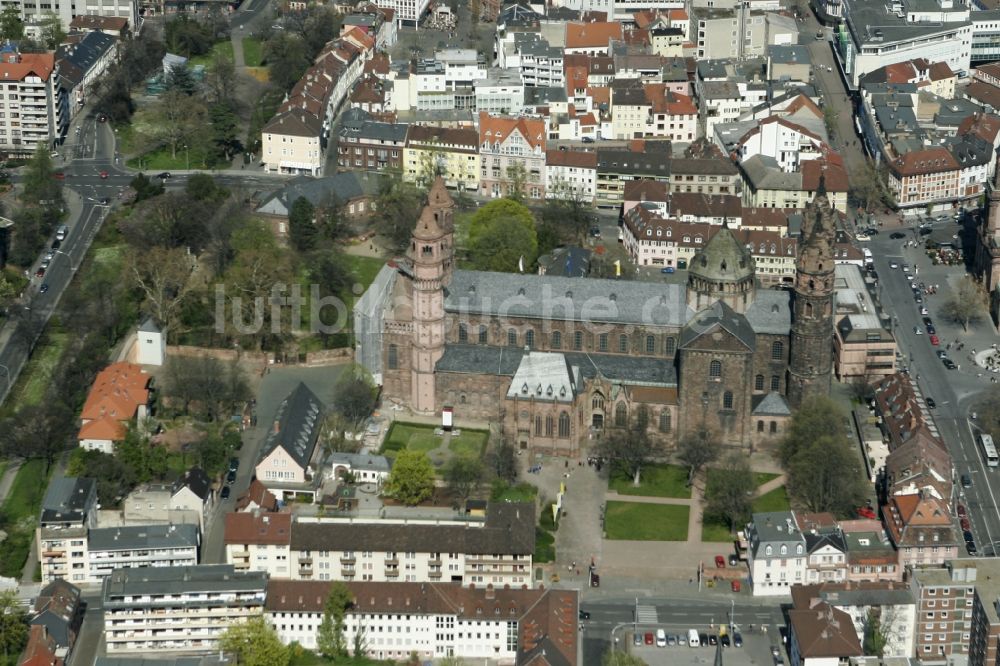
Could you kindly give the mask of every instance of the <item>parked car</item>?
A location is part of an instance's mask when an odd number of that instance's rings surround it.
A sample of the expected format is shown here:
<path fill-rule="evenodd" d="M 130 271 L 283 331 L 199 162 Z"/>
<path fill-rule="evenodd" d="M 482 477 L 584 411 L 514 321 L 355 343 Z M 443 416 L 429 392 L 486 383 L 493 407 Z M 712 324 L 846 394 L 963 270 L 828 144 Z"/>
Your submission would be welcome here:
<path fill-rule="evenodd" d="M 942 360 L 948 358 L 945 350 L 938 349 L 935 353 L 936 353 L 937 357 Z"/>
<path fill-rule="evenodd" d="M 708 637 L 708 645 L 712 646 L 716 646 L 718 643 L 718 637 L 714 634 L 709 634 Z"/>
<path fill-rule="evenodd" d="M 229 459 L 228 469 L 231 471 L 237 471 L 239 467 L 239 458 L 233 457 Z"/>
<path fill-rule="evenodd" d="M 66 176 L 67 175 L 63 172 L 59 171 L 52 173 L 52 178 L 59 180 L 65 180 Z"/>
<path fill-rule="evenodd" d="M 928 396 L 925 400 L 928 407 L 928 408 L 932 409 L 936 409 L 936 402 L 933 398 Z"/>
<path fill-rule="evenodd" d="M 653 633 L 649 632 L 645 633 L 644 638 L 645 645 L 654 645 L 654 637 Z"/>
<path fill-rule="evenodd" d="M 936 334 L 936 328 L 932 325 L 934 324 L 927 324 L 926 327 L 926 331 L 929 335 L 933 335 Z"/>
<path fill-rule="evenodd" d="M 963 532 L 963 537 L 966 543 L 969 543 L 974 542 L 974 537 L 970 530 L 966 530 L 964 531 Z"/>
<path fill-rule="evenodd" d="M 48 283 L 44 283 L 39 287 L 39 292 L 44 294 L 45 293 L 49 290 L 49 285 Z"/>
<path fill-rule="evenodd" d="M 62 241 L 60 239 L 56 238 L 52 243 L 50 247 L 54 251 L 60 248 L 61 246 Z"/>
<path fill-rule="evenodd" d="M 929 335 L 929 339 L 930 343 L 934 346 L 939 346 L 940 344 L 940 340 L 938 336 L 934 334 L 930 334 L 932 335 Z"/>
<path fill-rule="evenodd" d="M 234 470 L 230 470 L 227 475 L 226 480 L 226 484 L 231 484 L 235 482 L 236 478 L 236 471 Z"/>
<path fill-rule="evenodd" d="M 169 172 L 162 172 L 156 176 L 158 177 L 156 178 L 165 179 L 163 180 L 168 179 L 172 177 L 171 173 Z"/>
<path fill-rule="evenodd" d="M 231 486 L 226 485 L 222 489 L 220 495 L 221 499 L 228 499 L 231 495 Z"/>
<path fill-rule="evenodd" d="M 960 520 L 960 526 L 962 530 L 971 530 L 971 524 L 967 517 L 961 517 Z"/>
<path fill-rule="evenodd" d="M 890 261 L 889 266 L 892 269 L 897 269 L 899 266 L 898 262 L 894 261 Z M 900 237 L 902 237 L 902 234 L 900 234 Z"/>
<path fill-rule="evenodd" d="M 952 370 L 953 370 L 957 369 L 957 365 L 950 359 L 947 358 L 943 360 L 943 363 L 947 369 Z"/>
<path fill-rule="evenodd" d="M 729 636 L 730 635 L 724 635 L 720 637 L 720 641 L 723 647 L 730 647 L 731 645 L 731 640 Z"/>
<path fill-rule="evenodd" d="M 891 239 L 897 240 L 905 238 L 905 234 L 901 232 L 893 232 L 890 236 Z"/>
<path fill-rule="evenodd" d="M 665 267 L 661 269 L 661 273 L 664 274 L 671 274 L 675 273 L 675 268 L 673 267 Z"/>
<path fill-rule="evenodd" d="M 720 554 L 715 557 L 715 563 L 716 567 L 721 569 L 726 567 L 726 558 Z"/>
<path fill-rule="evenodd" d="M 913 331 L 915 335 L 923 335 L 923 329 L 922 329 L 918 326 L 913 326 Z"/>
<path fill-rule="evenodd" d="M 975 555 L 977 552 L 977 548 L 975 542 L 966 542 L 966 550 L 969 555 Z"/>
<path fill-rule="evenodd" d="M 589 143 L 594 143 L 594 139 L 591 137 L 584 137 L 580 140 L 584 143 L 591 144 Z"/>
<path fill-rule="evenodd" d="M 39 267 L 34 276 L 40 278 L 44 277 L 46 269 L 43 267 Z"/>
<path fill-rule="evenodd" d="M 633 645 L 638 647 L 643 645 L 643 637 L 641 633 L 635 633 L 633 636 Z"/>
<path fill-rule="evenodd" d="M 729 557 L 729 564 L 731 567 L 735 567 L 739 565 L 739 560 L 736 554 L 731 554 Z"/>
<path fill-rule="evenodd" d="M 707 633 L 700 633 L 699 636 L 700 646 L 704 647 L 709 645 L 709 637 Z"/>
<path fill-rule="evenodd" d="M 967 511 L 966 507 L 962 504 L 958 504 L 956 509 L 958 516 L 962 517 L 966 517 L 967 515 Z"/>
<path fill-rule="evenodd" d="M 733 638 L 733 645 L 738 648 L 743 646 L 743 641 L 742 637 L 740 633 L 734 633 Z"/>
<path fill-rule="evenodd" d="M 587 611 L 581 609 L 579 612 L 579 620 L 590 620 L 591 618 L 591 612 Z"/>

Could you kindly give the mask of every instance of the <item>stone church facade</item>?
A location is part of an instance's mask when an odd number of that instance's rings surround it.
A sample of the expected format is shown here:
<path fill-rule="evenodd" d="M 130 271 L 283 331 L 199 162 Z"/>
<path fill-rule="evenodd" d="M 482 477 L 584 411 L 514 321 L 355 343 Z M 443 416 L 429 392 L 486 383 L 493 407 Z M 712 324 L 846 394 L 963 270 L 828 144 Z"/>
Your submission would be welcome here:
<path fill-rule="evenodd" d="M 381 329 L 383 398 L 424 414 L 436 414 L 451 406 L 456 420 L 499 423 L 505 436 L 520 448 L 560 455 L 579 456 L 589 442 L 608 428 L 641 427 L 664 444 L 706 429 L 730 446 L 751 447 L 781 436 L 793 408 L 811 395 L 829 391 L 833 353 L 833 269 L 834 215 L 822 191 L 806 211 L 795 291 L 759 288 L 750 251 L 725 227 L 692 260 L 686 285 L 456 270 L 453 258 L 453 201 L 439 178 L 418 221 L 406 258 L 395 261 L 396 277 Z"/>

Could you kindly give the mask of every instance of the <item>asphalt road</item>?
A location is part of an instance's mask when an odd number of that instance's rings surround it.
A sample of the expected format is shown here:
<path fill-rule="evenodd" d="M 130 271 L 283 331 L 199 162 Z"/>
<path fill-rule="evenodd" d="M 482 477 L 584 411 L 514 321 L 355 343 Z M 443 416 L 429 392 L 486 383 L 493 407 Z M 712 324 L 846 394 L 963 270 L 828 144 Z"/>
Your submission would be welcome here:
<path fill-rule="evenodd" d="M 993 555 L 995 542 L 1000 541 L 1000 511 L 997 500 L 1000 495 L 999 471 L 986 469 L 975 438 L 975 424 L 968 417 L 988 381 L 976 376 L 967 357 L 969 349 L 958 352 L 953 349 L 946 352 L 962 369 L 949 371 L 935 354 L 942 347 L 932 346 L 927 334 L 915 335 L 914 327 L 925 328 L 904 271 L 888 267 L 891 261 L 905 262 L 920 268 L 916 280 L 946 286 L 947 277 L 957 278 L 965 270 L 960 267 L 932 267 L 922 248 L 904 248 L 905 239 L 890 239 L 890 233 L 884 231 L 867 244 L 873 251 L 885 310 L 894 314 L 895 331 L 904 363 L 909 365 L 910 374 L 923 394 L 934 398 L 938 407 L 930 412 L 942 438 L 952 455 L 956 477 L 968 472 L 974 481 L 971 488 L 959 490 L 958 500 L 967 506 L 980 554 Z M 976 345 L 972 337 L 936 316 L 947 296 L 940 293 L 926 300 L 942 345 L 963 339 L 970 349 Z M 935 226 L 957 227 L 951 220 Z M 960 554 L 965 555 L 963 546 Z"/>

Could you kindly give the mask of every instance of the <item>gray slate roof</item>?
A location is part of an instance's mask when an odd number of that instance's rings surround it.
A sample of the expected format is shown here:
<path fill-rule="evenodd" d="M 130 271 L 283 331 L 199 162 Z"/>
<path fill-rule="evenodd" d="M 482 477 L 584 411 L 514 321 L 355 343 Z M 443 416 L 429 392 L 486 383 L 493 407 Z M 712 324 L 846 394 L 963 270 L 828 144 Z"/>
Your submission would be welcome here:
<path fill-rule="evenodd" d="M 748 531 L 751 549 L 755 558 L 766 558 L 771 559 L 792 556 L 804 556 L 805 541 L 802 533 L 798 528 L 791 510 L 775 512 L 754 513 Z M 767 556 L 765 548 L 768 544 L 772 546 L 771 554 Z M 780 548 L 783 545 L 787 546 L 787 553 L 782 555 Z M 797 553 L 795 548 L 800 545 L 804 548 L 802 553 Z"/>
<path fill-rule="evenodd" d="M 196 466 L 187 470 L 182 477 L 178 478 L 173 485 L 171 490 L 172 494 L 176 494 L 180 490 L 185 487 L 189 488 L 194 494 L 204 501 L 210 497 L 211 493 L 211 481 L 203 469 Z"/>
<path fill-rule="evenodd" d="M 746 319 L 756 333 L 763 334 L 785 335 L 790 332 L 792 320 L 790 302 L 790 294 L 783 290 L 757 289 L 753 303 L 747 308 Z"/>
<path fill-rule="evenodd" d="M 533 319 L 549 319 L 590 322 L 669 326 L 682 326 L 690 319 L 691 311 L 686 302 L 686 294 L 684 285 L 617 281 L 611 280 L 456 270 L 445 297 L 445 309 L 452 313 L 500 315 Z"/>
<path fill-rule="evenodd" d="M 102 592 L 104 607 L 130 607 L 141 604 L 148 607 L 157 605 L 174 606 L 178 603 L 172 600 L 142 602 L 124 601 L 122 597 L 204 592 L 208 593 L 227 592 L 246 593 L 259 592 L 261 602 L 266 589 L 267 573 L 262 571 L 235 571 L 233 565 L 221 564 L 217 565 L 200 565 L 177 567 L 154 567 L 117 569 L 105 579 Z M 204 600 L 205 605 L 218 606 L 218 600 Z M 188 601 L 186 605 L 191 606 L 195 603 Z"/>
<path fill-rule="evenodd" d="M 179 524 L 175 525 L 156 524 L 140 526 L 130 526 L 90 529 L 88 535 L 88 547 L 89 551 L 109 551 L 138 549 L 195 548 L 199 545 L 198 527 L 193 524 Z"/>
<path fill-rule="evenodd" d="M 757 416 L 791 416 L 791 411 L 784 397 L 778 392 L 773 391 L 761 396 L 754 396 L 753 403 L 752 415 Z"/>
<path fill-rule="evenodd" d="M 466 554 L 514 554 L 525 555 L 533 553 L 535 544 L 535 507 L 526 503 L 490 503 L 485 524 L 451 525 L 406 524 L 382 522 L 356 523 L 295 523 L 291 531 L 291 550 L 296 551 L 339 551 L 360 550 L 382 552 L 454 552 Z"/>
<path fill-rule="evenodd" d="M 141 323 L 138 329 L 139 332 L 154 333 L 159 333 L 161 332 L 151 317 L 146 317 Z"/>
<path fill-rule="evenodd" d="M 715 305 L 698 313 L 683 330 L 680 337 L 680 347 L 686 347 L 705 334 L 719 327 L 727 331 L 742 342 L 748 349 L 753 350 L 756 346 L 756 336 L 754 330 L 745 316 L 737 312 L 725 303 L 720 301 Z"/>
<path fill-rule="evenodd" d="M 770 45 L 767 49 L 767 53 L 772 63 L 781 64 L 802 64 L 809 65 L 811 61 L 808 48 L 803 45 Z"/>
<path fill-rule="evenodd" d="M 117 40 L 112 36 L 99 31 L 93 31 L 85 34 L 83 38 L 75 44 L 68 44 L 59 47 L 56 56 L 60 69 L 60 75 L 75 86 L 83 81 L 87 72 L 91 70 L 100 58 L 113 48 Z"/>
<path fill-rule="evenodd" d="M 590 380 L 599 375 L 611 381 L 634 385 L 677 386 L 676 369 L 670 359 L 652 357 L 578 352 L 562 352 L 569 367 L 578 367 L 583 378 Z M 519 347 L 500 347 L 460 344 L 449 344 L 436 366 L 436 371 L 464 374 L 482 374 L 514 377 L 525 351 Z"/>
<path fill-rule="evenodd" d="M 354 469 L 360 469 L 374 471 L 381 471 L 386 472 L 390 471 L 391 465 L 390 461 L 385 456 L 379 455 L 361 454 L 338 452 L 333 452 L 327 459 L 332 465 L 341 464 L 348 464 Z"/>
<path fill-rule="evenodd" d="M 81 522 L 91 508 L 92 504 L 96 499 L 96 483 L 94 479 L 78 477 L 55 477 L 50 481 L 43 500 L 41 512 L 41 525 L 48 523 Z"/>
<path fill-rule="evenodd" d="M 401 123 L 378 122 L 368 120 L 363 122 L 358 126 L 345 124 L 339 131 L 339 135 L 342 139 L 348 137 L 355 137 L 373 140 L 378 140 L 390 143 L 401 143 L 405 142 L 409 125 Z"/>
<path fill-rule="evenodd" d="M 325 205 L 334 193 L 341 202 L 346 202 L 365 196 L 375 196 L 385 176 L 379 173 L 349 171 L 330 176 L 316 179 L 305 176 L 291 180 L 283 187 L 269 194 L 255 211 L 259 213 L 278 216 L 287 216 L 295 200 L 302 196 L 315 206 Z"/>
<path fill-rule="evenodd" d="M 272 427 L 263 447 L 259 460 L 263 460 L 279 446 L 285 449 L 289 454 L 302 468 L 306 468 L 313 454 L 317 440 L 324 407 L 321 400 L 301 381 L 292 392 L 280 405 L 274 419 L 277 428 Z"/>

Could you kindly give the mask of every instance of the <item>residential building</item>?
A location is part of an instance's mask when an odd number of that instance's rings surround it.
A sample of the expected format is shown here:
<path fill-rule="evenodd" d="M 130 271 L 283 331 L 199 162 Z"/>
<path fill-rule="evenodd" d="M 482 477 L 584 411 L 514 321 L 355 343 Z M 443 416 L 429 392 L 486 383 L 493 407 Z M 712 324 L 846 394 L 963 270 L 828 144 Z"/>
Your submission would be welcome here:
<path fill-rule="evenodd" d="M 444 179 L 447 187 L 461 191 L 477 191 L 479 187 L 480 168 L 479 133 L 474 128 L 452 128 L 424 125 L 411 125 L 404 149 L 403 179 L 409 182 L 425 182 L 430 173 L 439 173 Z"/>
<path fill-rule="evenodd" d="M 60 72 L 53 53 L 19 53 L 14 45 L 8 43 L 0 48 L 0 77 L 5 83 L 5 96 L 10 112 L 0 119 L 0 152 L 12 156 L 29 157 L 39 145 L 52 148 L 65 136 L 69 121 L 66 97 L 60 86 Z"/>
<path fill-rule="evenodd" d="M 827 144 L 825 136 L 821 136 L 785 118 L 778 116 L 772 116 L 759 122 L 756 126 L 737 141 L 734 151 L 736 158 L 741 162 L 755 155 L 765 156 L 774 160 L 782 171 L 788 173 L 799 171 L 806 161 L 824 158 L 833 149 Z"/>
<path fill-rule="evenodd" d="M 909 495 L 920 494 L 930 496 L 949 503 L 953 500 L 954 486 L 952 479 L 955 473 L 951 457 L 943 443 L 938 438 L 930 436 L 925 430 L 920 430 L 901 445 L 893 449 L 885 459 L 884 481 L 886 492 L 891 495 Z"/>
<path fill-rule="evenodd" d="M 497 72 L 490 71 L 488 77 L 475 81 L 474 85 L 475 95 L 475 109 L 493 114 L 519 114 L 523 108 L 525 96 L 525 84 L 518 74 L 505 70 Z"/>
<path fill-rule="evenodd" d="M 789 653 L 791 666 L 828 666 L 832 664 L 846 663 L 851 657 L 860 657 L 863 653 L 861 643 L 854 629 L 852 618 L 845 611 L 835 608 L 826 602 L 810 598 L 805 600 L 800 598 L 795 606 L 788 612 L 789 628 Z"/>
<path fill-rule="evenodd" d="M 928 415 L 922 395 L 918 393 L 919 387 L 913 383 L 908 374 L 898 373 L 874 382 L 874 404 L 877 414 L 880 418 L 880 425 L 891 450 L 895 450 L 917 433 L 926 432 L 933 437 L 939 436 L 935 425 Z"/>
<path fill-rule="evenodd" d="M 794 515 L 790 510 L 783 512 L 755 513 L 746 528 L 748 543 L 748 563 L 754 596 L 776 596 L 789 594 L 792 585 L 803 584 L 806 579 L 806 543 L 804 535 L 797 525 Z"/>
<path fill-rule="evenodd" d="M 344 635 L 349 646 L 357 632 L 364 631 L 367 658 L 383 660 L 400 660 L 415 654 L 418 659 L 429 661 L 449 657 L 473 660 L 495 660 L 507 663 L 576 665 L 577 658 L 578 593 L 574 590 L 535 589 L 524 586 L 505 588 L 490 585 L 465 587 L 458 583 L 348 582 L 347 586 L 355 600 L 345 618 Z M 284 644 L 296 643 L 314 650 L 331 582 L 272 580 L 268 584 L 265 616 Z"/>
<path fill-rule="evenodd" d="M 616 21 L 604 22 L 593 22 L 569 22 L 565 24 L 565 44 L 564 53 L 569 54 L 610 55 L 610 45 L 612 41 L 621 41 L 623 37 L 622 23 Z"/>
<path fill-rule="evenodd" d="M 813 69 L 808 49 L 805 45 L 796 44 L 794 45 L 776 45 L 768 46 L 766 50 L 767 62 L 767 79 L 771 81 L 794 81 L 806 84 L 810 83 Z"/>
<path fill-rule="evenodd" d="M 408 125 L 401 123 L 391 123 L 368 120 L 353 121 L 345 118 L 338 133 L 337 154 L 337 163 L 341 168 L 380 171 L 387 169 L 401 170 L 403 165 L 403 151 L 407 137 Z"/>
<path fill-rule="evenodd" d="M 497 43 L 497 60 L 496 65 L 501 71 L 513 75 L 525 86 L 565 86 L 564 72 L 567 55 L 562 48 L 551 44 L 543 35 L 535 32 L 509 32 L 505 38 Z M 499 113 L 518 113 L 511 107 Z M 491 110 L 488 108 L 482 108 L 477 106 L 477 110 Z"/>
<path fill-rule="evenodd" d="M 317 455 L 322 451 L 316 446 L 324 408 L 322 403 L 304 383 L 300 382 L 297 386 L 280 404 L 274 419 L 273 425 L 263 445 L 259 461 L 255 468 L 255 474 L 276 497 L 283 499 L 286 494 L 293 496 L 300 494 L 315 497 L 319 480 Z"/>
<path fill-rule="evenodd" d="M 828 153 L 826 159 L 813 159 L 802 163 L 799 171 L 785 172 L 773 157 L 756 155 L 745 160 L 739 164 L 743 185 L 743 201 L 745 205 L 757 207 L 788 208 L 802 208 L 812 200 L 822 178 L 829 202 L 839 213 L 846 213 L 847 208 L 848 178 L 842 159 L 837 153 Z"/>
<path fill-rule="evenodd" d="M 84 609 L 79 588 L 63 580 L 56 580 L 44 586 L 39 593 L 29 614 L 29 640 L 22 659 L 17 663 L 21 666 L 49 666 L 66 663 L 69 659 L 83 623 Z"/>
<path fill-rule="evenodd" d="M 321 176 L 324 168 L 324 157 L 322 148 L 323 128 L 321 119 L 302 108 L 293 108 L 274 116 L 262 129 L 262 145 L 261 160 L 266 171 L 291 174 L 307 174 L 313 176 Z"/>
<path fill-rule="evenodd" d="M 86 581 L 87 576 L 87 534 L 89 529 L 96 526 L 97 499 L 96 480 L 86 478 L 58 476 L 50 480 L 43 499 L 36 539 L 43 583 L 62 578 L 76 582 Z"/>
<path fill-rule="evenodd" d="M 868 283 L 861 268 L 853 265 L 838 264 L 836 268 L 836 320 L 834 341 L 835 371 L 840 381 L 862 380 L 870 383 L 877 378 L 894 374 L 897 345 L 895 338 L 889 328 L 887 319 L 883 320 L 872 298 Z"/>
<path fill-rule="evenodd" d="M 491 503 L 484 518 L 456 521 L 437 520 L 431 525 L 425 520 L 383 519 L 299 518 L 289 523 L 288 514 L 253 512 L 227 515 L 225 537 L 227 560 L 239 568 L 266 571 L 271 577 L 304 580 L 449 582 L 519 586 L 530 583 L 532 554 L 534 546 L 534 510 L 528 505 Z"/>
<path fill-rule="evenodd" d="M 47 628 L 42 625 L 29 626 L 27 643 L 18 661 L 18 666 L 64 666 L 65 660 L 58 656 L 59 648 L 54 639 L 48 632 Z"/>
<path fill-rule="evenodd" d="M 103 581 L 102 604 L 104 612 L 104 638 L 107 654 L 112 656 L 125 653 L 156 654 L 175 652 L 206 652 L 219 650 L 219 638 L 228 629 L 263 613 L 266 594 L 267 575 L 262 572 L 237 572 L 232 565 L 201 565 L 180 567 L 163 567 L 116 570 Z"/>
<path fill-rule="evenodd" d="M 127 38 L 131 32 L 130 24 L 127 18 L 95 15 L 89 14 L 79 14 L 74 16 L 69 26 L 69 32 L 85 32 L 98 31 L 119 38 Z"/>
<path fill-rule="evenodd" d="M 591 204 L 596 197 L 597 153 L 590 151 L 562 150 L 548 150 L 546 154 L 546 167 L 545 184 L 546 198 L 555 198 L 568 199 Z"/>
<path fill-rule="evenodd" d="M 150 568 L 192 566 L 197 564 L 200 541 L 199 526 L 190 524 L 170 525 L 154 525 L 99 528 L 89 530 L 86 543 L 87 575 L 85 582 L 92 583 L 100 582 L 117 569 Z"/>
<path fill-rule="evenodd" d="M 331 470 L 330 477 L 336 479 L 341 479 L 347 476 L 353 479 L 353 483 L 358 484 L 373 485 L 379 491 L 388 479 L 391 469 L 391 461 L 383 455 L 332 452 L 327 460 Z"/>
<path fill-rule="evenodd" d="M 319 217 L 335 202 L 342 207 L 342 211 L 348 218 L 356 220 L 367 218 L 374 209 L 374 202 L 386 175 L 366 171 L 360 172 L 349 171 L 315 179 L 301 176 L 288 181 L 279 189 L 265 195 L 255 212 L 268 218 L 272 223 L 272 230 L 279 239 L 286 239 L 288 235 L 288 217 L 294 203 L 300 196 L 311 203 Z"/>
<path fill-rule="evenodd" d="M 886 524 L 889 536 L 898 552 L 901 566 L 919 566 L 938 565 L 957 556 L 960 539 L 950 512 L 949 502 L 933 496 L 919 494 L 891 495 L 881 509 L 882 517 Z"/>
<path fill-rule="evenodd" d="M 430 2 L 429 0 L 375 0 L 375 4 L 381 9 L 386 10 L 391 10 L 398 27 L 416 27 L 427 12 Z"/>
<path fill-rule="evenodd" d="M 993 559 L 977 558 L 947 561 L 941 567 L 916 567 L 912 569 L 911 586 L 918 601 L 918 622 L 915 634 L 915 656 L 923 663 L 947 663 L 956 659 L 968 659 L 971 664 L 970 648 L 973 643 L 974 627 L 979 635 L 990 626 L 988 622 L 980 624 L 973 622 L 975 601 L 979 594 L 978 585 L 995 577 L 1000 581 L 1000 563 Z M 985 603 L 990 606 L 997 597 L 995 592 L 992 597 L 986 596 Z"/>
<path fill-rule="evenodd" d="M 601 207 L 619 207 L 624 200 L 625 187 L 628 181 L 646 179 L 668 181 L 670 177 L 671 154 L 665 151 L 645 150 L 636 145 L 637 150 L 617 149 L 597 149 L 598 159 L 596 193 L 597 205 Z"/>
<path fill-rule="evenodd" d="M 894 84 L 914 83 L 920 92 L 926 91 L 945 99 L 953 99 L 955 95 L 957 77 L 946 62 L 936 62 L 928 61 L 925 57 L 912 60 L 890 64 L 867 73 L 860 77 L 859 83 L 863 86 L 879 83 Z"/>
<path fill-rule="evenodd" d="M 932 146 L 927 148 L 908 152 L 887 161 L 887 185 L 900 207 L 909 208 L 918 207 L 922 209 L 937 202 L 953 202 L 963 197 L 964 191 L 962 187 L 961 168 L 959 163 L 947 148 L 940 146 Z"/>
<path fill-rule="evenodd" d="M 899 566 L 898 556 L 881 524 L 877 521 L 869 521 L 872 526 L 855 528 L 841 525 L 847 547 L 847 580 L 852 582 L 865 581 L 900 581 L 903 577 L 903 568 Z"/>
<path fill-rule="evenodd" d="M 259 510 L 269 512 L 274 512 L 278 510 L 278 502 L 276 497 L 257 479 L 253 479 L 245 493 L 237 498 L 235 510 L 239 512 Z"/>
<path fill-rule="evenodd" d="M 118 40 L 110 34 L 97 30 L 89 30 L 75 42 L 63 44 L 56 50 L 56 62 L 61 78 L 60 84 L 68 99 L 67 109 L 72 116 L 85 104 L 88 89 L 92 90 L 95 82 L 118 57 Z"/>
<path fill-rule="evenodd" d="M 187 523 L 196 525 L 203 531 L 209 514 L 215 505 L 216 498 L 211 481 L 201 468 L 195 467 L 189 469 L 172 484 L 150 483 L 140 485 L 131 491 L 122 502 L 122 522 L 127 525 L 143 525 L 163 523 Z"/>
<path fill-rule="evenodd" d="M 479 182 L 480 194 L 496 198 L 510 194 L 513 188 L 523 183 L 524 195 L 534 200 L 545 197 L 545 146 L 546 136 L 544 120 L 531 118 L 495 116 L 481 111 L 479 118 L 480 177 Z"/>
<path fill-rule="evenodd" d="M 80 446 L 89 450 L 96 450 L 113 455 L 115 442 L 124 440 L 129 425 L 138 425 L 146 418 L 152 398 L 150 387 L 150 377 L 140 366 L 125 362 L 116 362 L 103 369 L 96 377 L 81 412 L 82 425 L 78 434 Z"/>
<path fill-rule="evenodd" d="M 87 0 L 77 3 L 60 0 L 51 3 L 38 0 L 20 0 L 18 4 L 26 35 L 35 36 L 40 35 L 46 19 L 54 15 L 59 19 L 62 29 L 68 31 L 78 16 L 93 16 L 108 19 L 124 19 L 126 26 L 132 26 L 137 32 L 142 23 L 138 0 L 110 0 L 106 2 L 99 0 Z M 120 26 L 120 22 L 109 24 Z"/>

